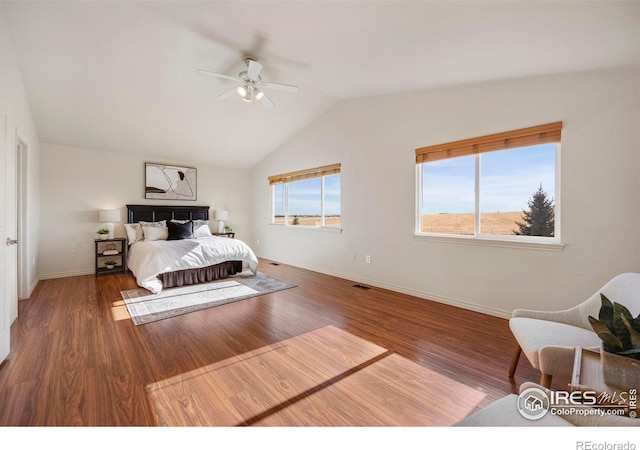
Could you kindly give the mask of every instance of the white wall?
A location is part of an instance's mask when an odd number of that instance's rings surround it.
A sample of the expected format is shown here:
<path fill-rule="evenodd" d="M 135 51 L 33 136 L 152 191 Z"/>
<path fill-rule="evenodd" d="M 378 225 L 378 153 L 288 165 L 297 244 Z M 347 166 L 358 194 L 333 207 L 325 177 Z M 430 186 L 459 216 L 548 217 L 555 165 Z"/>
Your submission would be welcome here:
<path fill-rule="evenodd" d="M 94 239 L 98 237 L 95 232 L 101 227 L 98 221 L 98 210 L 121 208 L 123 221 L 126 220 L 126 204 L 164 204 L 207 205 L 214 209 L 228 209 L 231 217 L 225 223 L 233 228 L 238 239 L 250 241 L 250 175 L 248 170 L 239 170 L 196 164 L 190 161 L 158 161 L 155 157 L 64 146 L 43 143 L 41 153 L 41 224 L 40 277 L 44 279 L 94 273 Z M 144 199 L 144 162 L 157 162 L 169 164 L 178 164 L 197 168 L 197 201 L 150 201 Z M 125 237 L 124 225 L 118 223 L 115 227 L 115 236 Z M 215 220 L 211 226 L 215 231 Z"/>
<path fill-rule="evenodd" d="M 568 307 L 588 297 L 616 273 L 639 270 L 640 178 L 640 70 L 631 69 L 507 81 L 343 101 L 333 108 L 252 169 L 254 249 L 262 257 L 507 318 L 515 307 L 554 309 Z M 548 123 L 563 120 L 561 175 L 561 235 L 565 246 L 562 253 L 420 241 L 414 237 L 415 207 L 415 148 Z M 342 234 L 269 225 L 269 175 L 334 163 L 342 163 Z M 371 264 L 364 263 L 364 254 L 371 255 Z"/>
<path fill-rule="evenodd" d="M 0 101 L 4 101 L 8 111 L 8 135 L 11 142 L 11 152 L 9 164 L 16 165 L 16 159 L 15 150 L 18 137 L 28 146 L 27 160 L 28 164 L 26 202 L 26 234 L 19 245 L 24 247 L 26 251 L 26 273 L 22 273 L 28 290 L 23 296 L 28 298 L 38 281 L 38 269 L 39 205 L 39 141 L 18 66 L 14 55 L 10 38 L 0 4 Z M 11 321 L 17 317 L 17 301 L 11 305 Z M 16 208 L 15 198 L 9 198 L 10 208 Z M 9 267 L 12 275 L 16 273 L 16 268 L 14 263 L 13 267 Z M 14 226 L 11 232 L 14 237 L 18 234 Z"/>

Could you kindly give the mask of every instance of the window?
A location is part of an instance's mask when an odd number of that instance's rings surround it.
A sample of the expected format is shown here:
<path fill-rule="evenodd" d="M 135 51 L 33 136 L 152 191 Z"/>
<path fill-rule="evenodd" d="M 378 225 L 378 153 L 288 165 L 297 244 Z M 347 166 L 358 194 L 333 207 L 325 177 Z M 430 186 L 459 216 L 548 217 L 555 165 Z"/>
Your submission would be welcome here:
<path fill-rule="evenodd" d="M 326 227 L 339 228 L 341 224 L 341 193 L 340 164 L 326 166 L 268 177 L 272 195 L 272 224 L 314 227 Z"/>
<path fill-rule="evenodd" d="M 451 143 L 417 149 L 416 155 L 418 186 L 418 213 L 416 228 L 418 234 L 423 234 L 494 237 L 498 239 L 535 240 L 556 242 L 560 239 L 557 219 L 558 197 L 557 180 L 559 175 L 556 162 L 559 158 L 562 122 L 550 124 Z"/>

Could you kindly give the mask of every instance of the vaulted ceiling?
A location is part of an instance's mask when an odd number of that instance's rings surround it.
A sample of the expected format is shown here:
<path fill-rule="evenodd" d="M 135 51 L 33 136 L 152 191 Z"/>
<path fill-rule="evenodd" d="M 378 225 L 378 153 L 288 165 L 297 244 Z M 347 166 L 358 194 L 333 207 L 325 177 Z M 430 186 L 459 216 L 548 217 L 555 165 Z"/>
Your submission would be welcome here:
<path fill-rule="evenodd" d="M 586 1 L 523 1 L 501 2 L 467 1 L 63 1 L 1 1 L 0 5 L 7 25 L 41 142 L 152 155 L 166 161 L 189 161 L 239 168 L 250 168 L 341 99 L 372 96 L 480 82 L 640 65 L 640 2 Z M 235 76 L 242 70 L 246 53 L 258 58 L 263 65 L 263 80 L 300 86 L 300 95 L 268 91 L 276 107 L 268 111 L 261 104 L 244 103 L 238 96 L 217 100 L 218 95 L 234 86 L 233 82 L 195 73 L 200 68 Z"/>

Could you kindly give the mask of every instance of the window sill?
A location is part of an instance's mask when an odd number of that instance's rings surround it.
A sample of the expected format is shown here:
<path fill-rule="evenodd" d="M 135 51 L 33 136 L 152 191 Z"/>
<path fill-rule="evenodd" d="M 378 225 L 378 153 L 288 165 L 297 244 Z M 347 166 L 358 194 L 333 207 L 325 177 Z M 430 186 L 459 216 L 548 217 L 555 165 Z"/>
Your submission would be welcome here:
<path fill-rule="evenodd" d="M 287 229 L 295 229 L 306 230 L 331 233 L 342 234 L 343 229 L 335 227 L 320 227 L 308 226 L 296 225 L 274 224 L 272 223 L 268 225 L 278 228 Z"/>
<path fill-rule="evenodd" d="M 414 239 L 420 241 L 445 243 L 480 246 L 509 248 L 518 249 L 539 251 L 562 252 L 565 245 L 561 243 L 548 241 L 519 240 L 509 239 L 502 239 L 489 237 L 467 236 L 443 235 L 414 234 Z"/>

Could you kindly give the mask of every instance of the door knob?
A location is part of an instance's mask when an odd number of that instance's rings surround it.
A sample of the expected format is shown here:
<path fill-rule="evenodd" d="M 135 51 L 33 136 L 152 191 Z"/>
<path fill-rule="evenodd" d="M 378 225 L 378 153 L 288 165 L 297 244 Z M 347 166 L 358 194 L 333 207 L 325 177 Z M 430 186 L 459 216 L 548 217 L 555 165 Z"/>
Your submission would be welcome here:
<path fill-rule="evenodd" d="M 8 246 L 15 245 L 19 242 L 18 241 L 17 239 L 13 239 L 7 238 L 6 241 L 6 245 Z"/>

